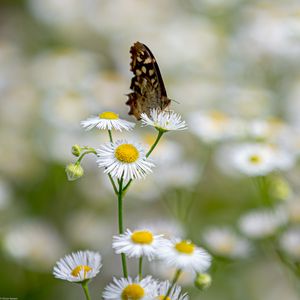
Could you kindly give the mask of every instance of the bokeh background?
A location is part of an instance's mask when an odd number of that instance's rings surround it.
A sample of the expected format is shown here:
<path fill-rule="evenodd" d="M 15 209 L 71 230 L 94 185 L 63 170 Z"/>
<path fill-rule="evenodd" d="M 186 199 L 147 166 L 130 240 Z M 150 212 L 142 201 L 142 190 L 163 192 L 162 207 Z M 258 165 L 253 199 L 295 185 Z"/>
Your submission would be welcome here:
<path fill-rule="evenodd" d="M 85 132 L 80 126 L 80 121 L 103 111 L 115 111 L 128 120 L 135 121 L 127 115 L 128 108 L 125 104 L 131 76 L 129 69 L 129 48 L 136 40 L 145 43 L 152 50 L 158 61 L 173 108 L 188 122 L 189 130 L 167 134 L 153 156 L 158 168 L 146 180 L 133 185 L 125 200 L 125 226 L 131 228 L 148 224 L 164 232 L 188 237 L 213 252 L 214 244 L 216 254 L 211 272 L 213 283 L 207 291 L 201 292 L 192 287 L 192 279 L 186 277 L 182 283 L 185 289 L 190 291 L 191 299 L 254 300 L 299 299 L 299 280 L 279 258 L 274 249 L 279 245 L 281 232 L 274 232 L 272 242 L 250 242 L 240 258 L 231 254 L 234 242 L 226 240 L 222 245 L 215 245 L 219 238 L 205 244 L 205 233 L 213 226 L 228 226 L 239 233 L 239 217 L 255 208 L 261 209 L 260 195 L 249 177 L 238 174 L 228 165 L 227 150 L 231 145 L 246 140 L 240 130 L 247 131 L 247 140 L 270 141 L 282 150 L 286 163 L 273 175 L 276 205 L 284 206 L 289 225 L 297 229 L 300 221 L 298 157 L 300 142 L 300 3 L 296 0 L 252 0 L 151 0 L 1 0 L 0 5 L 0 288 L 0 297 L 16 297 L 23 300 L 45 299 L 84 299 L 80 287 L 52 278 L 52 269 L 56 260 L 73 250 L 88 249 L 100 251 L 103 256 L 103 270 L 90 286 L 93 299 L 101 299 L 101 291 L 114 275 L 119 276 L 121 272 L 119 257 L 112 254 L 111 237 L 117 232 L 116 217 L 116 202 L 107 179 L 96 165 L 93 156 L 84 160 L 85 177 L 73 182 L 68 182 L 64 170 L 66 164 L 75 160 L 70 151 L 73 144 L 88 145 L 98 148 L 107 138 L 107 133 L 96 131 Z M 153 141 L 155 131 L 137 126 L 137 130 L 117 136 L 133 138 L 147 144 Z M 294 245 L 293 261 L 300 261 L 300 241 Z M 169 276 L 156 264 L 151 270 L 159 277 Z M 136 269 L 133 261 L 131 268 L 133 275 Z"/>

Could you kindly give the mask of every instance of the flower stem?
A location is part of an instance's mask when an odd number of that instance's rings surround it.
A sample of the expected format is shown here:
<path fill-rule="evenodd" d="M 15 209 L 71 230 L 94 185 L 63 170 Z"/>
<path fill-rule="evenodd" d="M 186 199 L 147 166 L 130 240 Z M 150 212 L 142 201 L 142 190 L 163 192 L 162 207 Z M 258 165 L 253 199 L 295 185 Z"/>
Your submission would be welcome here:
<path fill-rule="evenodd" d="M 119 182 L 118 199 L 118 218 L 119 234 L 123 234 L 124 233 L 123 222 L 123 176 L 122 176 Z M 121 253 L 122 264 L 123 270 L 123 274 L 126 279 L 128 276 L 127 268 L 126 257 L 124 253 Z"/>
<path fill-rule="evenodd" d="M 171 284 L 166 294 L 163 299 L 163 300 L 167 300 L 174 286 L 178 280 L 182 272 L 182 270 L 180 269 L 178 269 L 175 274 Z"/>
<path fill-rule="evenodd" d="M 148 152 L 147 151 L 146 157 L 148 158 L 157 145 L 159 141 L 164 133 L 163 131 L 159 131 L 157 137 L 155 141 Z"/>
<path fill-rule="evenodd" d="M 87 282 L 84 282 L 81 284 L 85 294 L 86 300 L 91 300 L 91 297 L 90 296 Z"/>
<path fill-rule="evenodd" d="M 93 153 L 93 154 L 97 155 L 97 153 L 95 149 L 91 148 L 90 149 L 82 153 L 78 159 L 77 159 L 76 163 L 80 163 L 84 156 L 87 154 Z"/>
<path fill-rule="evenodd" d="M 110 142 L 113 143 L 112 133 L 111 130 L 108 130 L 109 138 Z"/>
<path fill-rule="evenodd" d="M 138 271 L 139 276 L 139 280 L 142 280 L 143 276 L 142 275 L 142 269 L 143 261 L 143 257 L 142 255 L 139 259 L 139 273 Z"/>

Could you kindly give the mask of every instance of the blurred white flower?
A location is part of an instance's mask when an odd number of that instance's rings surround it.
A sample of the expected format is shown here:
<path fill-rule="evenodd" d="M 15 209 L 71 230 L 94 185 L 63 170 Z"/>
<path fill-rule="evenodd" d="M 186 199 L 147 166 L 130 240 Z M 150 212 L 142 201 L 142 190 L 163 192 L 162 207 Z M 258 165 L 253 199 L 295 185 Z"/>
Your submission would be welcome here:
<path fill-rule="evenodd" d="M 65 256 L 58 261 L 53 269 L 53 274 L 56 278 L 73 282 L 83 282 L 91 279 L 95 277 L 99 272 L 102 266 L 101 259 L 101 255 L 97 252 L 89 251 L 77 251 Z"/>
<path fill-rule="evenodd" d="M 243 233 L 250 238 L 259 239 L 269 237 L 274 235 L 280 227 L 284 225 L 287 221 L 287 217 L 285 212 L 280 208 L 273 210 L 256 210 L 249 212 L 241 217 L 239 221 L 239 227 L 242 232 Z"/>
<path fill-rule="evenodd" d="M 300 227 L 294 227 L 288 229 L 284 232 L 280 238 L 280 245 L 283 250 L 294 259 L 298 261 L 300 261 Z"/>
<path fill-rule="evenodd" d="M 229 228 L 223 227 L 214 227 L 206 229 L 203 234 L 203 240 L 206 245 L 210 250 L 212 252 L 217 255 L 225 257 L 234 258 L 244 258 L 248 256 L 251 250 L 251 246 L 248 240 L 237 235 L 234 231 Z"/>
<path fill-rule="evenodd" d="M 49 225 L 40 221 L 25 221 L 15 225 L 8 229 L 5 234 L 3 240 L 4 249 L 10 256 L 26 268 L 38 271 L 48 271 L 51 266 L 55 263 L 56 259 L 63 254 L 65 250 L 65 246 L 57 232 Z"/>

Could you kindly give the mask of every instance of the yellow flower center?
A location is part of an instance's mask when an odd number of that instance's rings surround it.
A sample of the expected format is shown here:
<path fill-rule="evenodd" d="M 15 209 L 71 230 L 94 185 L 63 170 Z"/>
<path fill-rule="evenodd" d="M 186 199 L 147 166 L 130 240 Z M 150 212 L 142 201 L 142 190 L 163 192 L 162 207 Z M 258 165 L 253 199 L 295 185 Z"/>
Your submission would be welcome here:
<path fill-rule="evenodd" d="M 121 296 L 122 298 L 122 300 L 137 300 L 141 299 L 144 295 L 145 293 L 143 288 L 138 284 L 134 284 L 136 283 L 128 285 L 125 289 L 124 287 L 124 289 Z"/>
<path fill-rule="evenodd" d="M 189 241 L 182 241 L 180 242 L 175 245 L 175 249 L 179 252 L 186 254 L 191 254 L 193 253 L 195 249 L 195 245 Z"/>
<path fill-rule="evenodd" d="M 79 265 L 73 269 L 71 273 L 71 275 L 75 277 L 79 277 L 80 272 L 83 271 L 84 273 L 84 278 L 86 278 L 87 273 L 91 271 L 92 269 L 91 267 L 84 265 Z"/>
<path fill-rule="evenodd" d="M 101 119 L 105 119 L 112 120 L 119 119 L 119 115 L 113 112 L 104 112 L 100 114 L 99 113 L 99 118 Z"/>
<path fill-rule="evenodd" d="M 135 162 L 138 158 L 139 157 L 139 153 L 137 149 L 131 144 L 123 144 L 119 146 L 118 146 L 115 151 L 115 157 L 120 161 L 126 163 L 131 163 Z"/>
<path fill-rule="evenodd" d="M 254 164 L 258 164 L 261 163 L 262 160 L 260 156 L 258 155 L 254 155 L 256 154 L 252 155 L 249 157 L 249 161 Z"/>
<path fill-rule="evenodd" d="M 134 243 L 139 244 L 151 244 L 153 240 L 153 234 L 151 232 L 147 231 L 136 231 L 131 235 L 131 239 Z"/>
<path fill-rule="evenodd" d="M 222 123 L 227 121 L 228 119 L 228 117 L 226 115 L 219 111 L 213 111 L 211 112 L 210 113 L 210 117 L 215 121 L 218 123 Z"/>
<path fill-rule="evenodd" d="M 157 299 L 161 300 L 173 300 L 169 297 L 168 297 L 165 299 L 165 295 L 161 295 L 157 297 Z"/>

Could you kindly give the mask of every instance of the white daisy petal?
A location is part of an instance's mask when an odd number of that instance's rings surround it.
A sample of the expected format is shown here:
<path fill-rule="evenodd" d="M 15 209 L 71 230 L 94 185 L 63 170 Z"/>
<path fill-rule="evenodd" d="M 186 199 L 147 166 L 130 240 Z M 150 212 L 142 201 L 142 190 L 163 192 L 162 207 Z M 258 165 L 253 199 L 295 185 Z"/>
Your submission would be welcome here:
<path fill-rule="evenodd" d="M 94 278 L 99 272 L 102 266 L 101 261 L 101 256 L 99 253 L 90 251 L 78 251 L 65 256 L 59 260 L 53 270 L 53 275 L 57 278 L 68 281 L 73 282 L 82 282 L 89 279 Z"/>
<path fill-rule="evenodd" d="M 104 300 L 120 300 L 129 299 L 150 300 L 154 300 L 157 296 L 157 284 L 155 280 L 153 280 L 151 276 L 148 276 L 143 279 L 139 281 L 138 278 L 134 279 L 129 277 L 125 279 L 124 277 L 119 279 L 113 278 L 113 282 L 106 286 L 102 296 Z"/>
<path fill-rule="evenodd" d="M 169 294 L 168 299 L 173 300 L 189 300 L 187 293 L 182 293 L 182 291 L 181 287 L 176 284 L 175 284 L 171 290 Z M 158 298 L 156 299 L 163 299 L 167 293 L 171 285 L 172 284 L 168 281 L 163 281 L 165 282 L 161 282 L 158 287 Z"/>
<path fill-rule="evenodd" d="M 102 130 L 110 130 L 114 129 L 118 131 L 126 130 L 128 131 L 134 128 L 135 124 L 126 120 L 122 119 L 120 119 L 118 114 L 111 112 L 103 112 L 97 116 L 91 117 L 81 122 L 82 127 L 86 129 L 86 130 L 90 130 L 95 127 Z"/>
<path fill-rule="evenodd" d="M 141 230 L 137 230 L 133 232 L 128 229 L 125 233 L 118 236 L 113 236 L 113 242 L 112 246 L 117 254 L 123 253 L 127 256 L 131 258 L 132 257 L 138 258 L 143 256 L 147 257 L 149 261 L 153 260 L 157 255 L 161 246 L 165 244 L 166 242 L 162 235 L 155 235 L 149 230 L 145 229 Z"/>
<path fill-rule="evenodd" d="M 176 240 L 170 241 L 161 248 L 159 254 L 160 258 L 164 261 L 164 263 L 170 267 L 173 267 L 177 269 L 181 269 L 183 271 L 193 272 L 198 273 L 202 273 L 206 271 L 210 267 L 211 263 L 211 256 L 207 251 L 202 248 L 196 246 L 192 243 L 188 241 L 183 240 L 175 239 Z"/>
<path fill-rule="evenodd" d="M 179 130 L 183 130 L 187 129 L 187 126 L 185 121 L 181 120 L 181 116 L 178 114 L 172 111 L 162 111 L 159 109 L 151 109 L 150 114 L 150 118 L 146 113 L 142 113 L 141 116 L 142 125 L 145 126 L 152 126 L 159 130 L 166 131 Z"/>
<path fill-rule="evenodd" d="M 141 145 L 136 143 L 129 143 L 125 140 L 119 140 L 114 143 L 110 143 L 104 144 L 101 148 L 97 150 L 98 154 L 98 158 L 97 162 L 99 167 L 105 167 L 104 173 L 108 173 L 113 177 L 119 178 L 119 179 L 123 176 L 124 180 L 137 179 L 144 178 L 147 174 L 152 172 L 151 168 L 155 165 L 151 161 L 146 158 L 145 151 Z"/>

